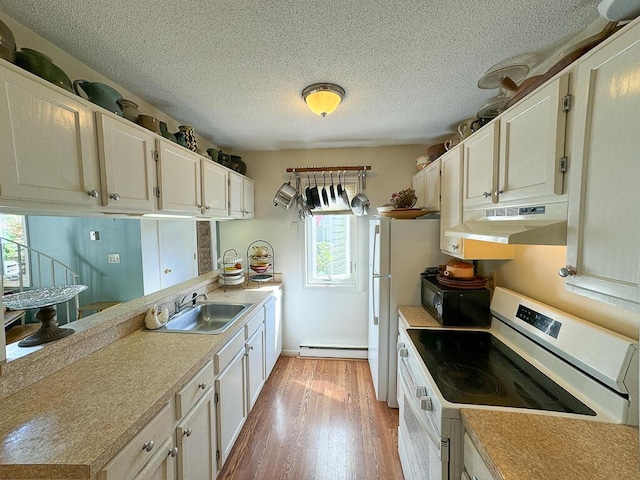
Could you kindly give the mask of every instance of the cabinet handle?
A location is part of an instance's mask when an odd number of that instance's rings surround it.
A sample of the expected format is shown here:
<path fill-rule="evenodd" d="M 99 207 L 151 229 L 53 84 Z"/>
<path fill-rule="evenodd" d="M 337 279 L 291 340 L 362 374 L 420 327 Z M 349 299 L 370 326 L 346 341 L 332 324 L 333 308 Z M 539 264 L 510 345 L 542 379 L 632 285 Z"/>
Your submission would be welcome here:
<path fill-rule="evenodd" d="M 168 268 L 167 267 L 164 271 L 165 274 L 167 274 L 171 273 L 172 270 Z"/>
<path fill-rule="evenodd" d="M 115 201 L 119 201 L 120 199 L 120 198 L 119 194 L 115 193 L 113 193 L 108 196 Z"/>
<path fill-rule="evenodd" d="M 93 189 L 87 192 L 88 196 L 95 198 L 98 198 L 99 196 L 99 192 L 95 189 Z"/>
<path fill-rule="evenodd" d="M 208 205 L 206 205 L 205 208 L 205 210 L 211 210 L 212 207 Z"/>
<path fill-rule="evenodd" d="M 577 274 L 577 269 L 571 265 L 567 265 L 567 266 L 560 268 L 558 272 L 559 276 L 563 277 L 573 276 Z"/>
<path fill-rule="evenodd" d="M 504 190 L 502 190 L 496 189 L 494 193 L 497 198 L 500 194 L 504 193 Z"/>
<path fill-rule="evenodd" d="M 149 441 L 144 443 L 143 448 L 146 452 L 151 452 L 154 446 L 154 441 L 152 440 Z"/>
<path fill-rule="evenodd" d="M 192 428 L 188 427 L 190 428 L 188 428 L 184 431 L 183 435 L 187 437 L 190 437 L 192 433 Z"/>
<path fill-rule="evenodd" d="M 491 193 L 484 191 L 486 192 L 482 192 L 484 193 L 482 194 L 484 198 L 487 198 L 491 196 Z"/>
<path fill-rule="evenodd" d="M 206 389 L 207 385 L 207 383 L 205 382 L 201 382 L 200 384 L 199 382 L 198 388 L 203 389 L 203 390 Z"/>
<path fill-rule="evenodd" d="M 169 450 L 168 455 L 172 457 L 176 457 L 178 453 L 178 448 L 179 447 L 175 446 Z"/>
<path fill-rule="evenodd" d="M 453 251 L 457 251 L 459 247 L 458 244 L 453 244 L 452 243 L 451 248 Z"/>
<path fill-rule="evenodd" d="M 200 204 L 199 205 L 198 203 L 197 208 L 201 209 L 205 207 L 204 206 Z"/>

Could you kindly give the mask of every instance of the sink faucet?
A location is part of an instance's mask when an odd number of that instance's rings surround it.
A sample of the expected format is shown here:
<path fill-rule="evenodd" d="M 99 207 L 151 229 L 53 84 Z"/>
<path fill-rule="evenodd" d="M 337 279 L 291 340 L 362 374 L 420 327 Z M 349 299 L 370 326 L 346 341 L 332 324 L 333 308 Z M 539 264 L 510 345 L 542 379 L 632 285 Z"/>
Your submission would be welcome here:
<path fill-rule="evenodd" d="M 194 292 L 190 295 L 185 295 L 180 301 L 176 301 L 174 305 L 175 305 L 175 313 L 180 312 L 184 307 L 188 305 L 195 306 L 196 304 L 196 300 L 201 297 L 208 300 L 208 296 L 204 293 L 198 294 Z"/>

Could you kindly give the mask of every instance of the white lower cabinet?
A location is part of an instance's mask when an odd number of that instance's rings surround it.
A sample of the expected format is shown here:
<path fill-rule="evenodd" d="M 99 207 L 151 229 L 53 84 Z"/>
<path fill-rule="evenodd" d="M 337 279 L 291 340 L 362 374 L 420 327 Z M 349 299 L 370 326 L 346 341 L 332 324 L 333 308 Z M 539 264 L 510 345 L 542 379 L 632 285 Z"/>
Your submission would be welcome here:
<path fill-rule="evenodd" d="M 97 475 L 97 480 L 112 480 L 170 478 L 174 478 L 175 463 L 173 459 L 177 453 L 173 438 L 173 430 L 175 423 L 173 402 L 169 402 Z M 160 476 L 164 471 L 167 476 Z"/>
<path fill-rule="evenodd" d="M 258 328 L 248 340 L 245 347 L 247 356 L 247 403 L 250 411 L 253 407 L 264 384 L 266 379 L 265 374 L 265 336 L 264 323 L 261 323 Z"/>
<path fill-rule="evenodd" d="M 215 455 L 216 449 L 215 409 L 214 402 L 213 387 L 210 385 L 201 399 L 177 426 L 176 433 L 179 452 L 178 459 L 178 478 L 183 480 L 198 479 L 212 479 L 216 477 L 217 468 Z"/>
<path fill-rule="evenodd" d="M 464 471 L 462 475 L 462 480 L 494 480 L 493 476 L 483 460 L 468 434 L 464 433 Z"/>
<path fill-rule="evenodd" d="M 241 330 L 235 337 L 240 337 L 242 341 L 234 356 L 218 376 L 215 382 L 216 402 L 216 410 L 218 454 L 218 469 L 222 468 L 248 415 L 246 400 L 246 357 L 244 347 L 244 334 Z"/>
<path fill-rule="evenodd" d="M 278 294 L 277 297 L 270 298 L 265 305 L 265 377 L 268 378 L 274 367 L 278 358 L 282 351 L 282 338 L 281 315 L 281 299 Z"/>

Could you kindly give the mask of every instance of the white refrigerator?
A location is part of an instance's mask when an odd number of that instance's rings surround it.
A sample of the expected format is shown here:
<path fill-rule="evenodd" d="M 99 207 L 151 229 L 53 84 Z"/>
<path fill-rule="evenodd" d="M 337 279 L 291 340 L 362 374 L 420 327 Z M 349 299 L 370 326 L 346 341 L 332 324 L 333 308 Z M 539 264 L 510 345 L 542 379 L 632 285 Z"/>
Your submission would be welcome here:
<path fill-rule="evenodd" d="M 427 267 L 445 264 L 450 258 L 441 253 L 439 243 L 440 218 L 400 220 L 383 217 L 375 217 L 370 221 L 369 238 L 369 302 L 368 325 L 368 358 L 377 399 L 397 408 L 397 357 L 396 347 L 398 331 L 398 319 L 397 306 L 402 305 L 420 306 L 421 302 L 420 293 L 420 273 Z"/>

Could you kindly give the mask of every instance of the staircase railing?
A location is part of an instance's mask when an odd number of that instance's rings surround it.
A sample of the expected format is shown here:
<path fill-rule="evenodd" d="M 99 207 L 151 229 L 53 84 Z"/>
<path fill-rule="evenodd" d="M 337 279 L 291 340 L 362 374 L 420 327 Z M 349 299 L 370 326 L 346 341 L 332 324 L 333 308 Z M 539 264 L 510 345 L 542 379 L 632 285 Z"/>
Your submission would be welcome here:
<path fill-rule="evenodd" d="M 0 284 L 3 288 L 3 294 L 6 287 L 19 291 L 23 291 L 28 289 L 43 288 L 77 284 L 79 274 L 62 262 L 43 252 L 4 237 L 0 237 L 0 248 L 3 253 L 6 244 L 10 244 L 15 247 L 17 254 L 17 280 L 13 280 L 15 275 L 11 275 L 8 285 L 6 279 L 4 255 L 0 255 Z M 66 323 L 71 322 L 70 305 L 73 301 L 73 308 L 76 313 L 76 319 L 79 306 L 78 295 L 66 303 Z"/>

